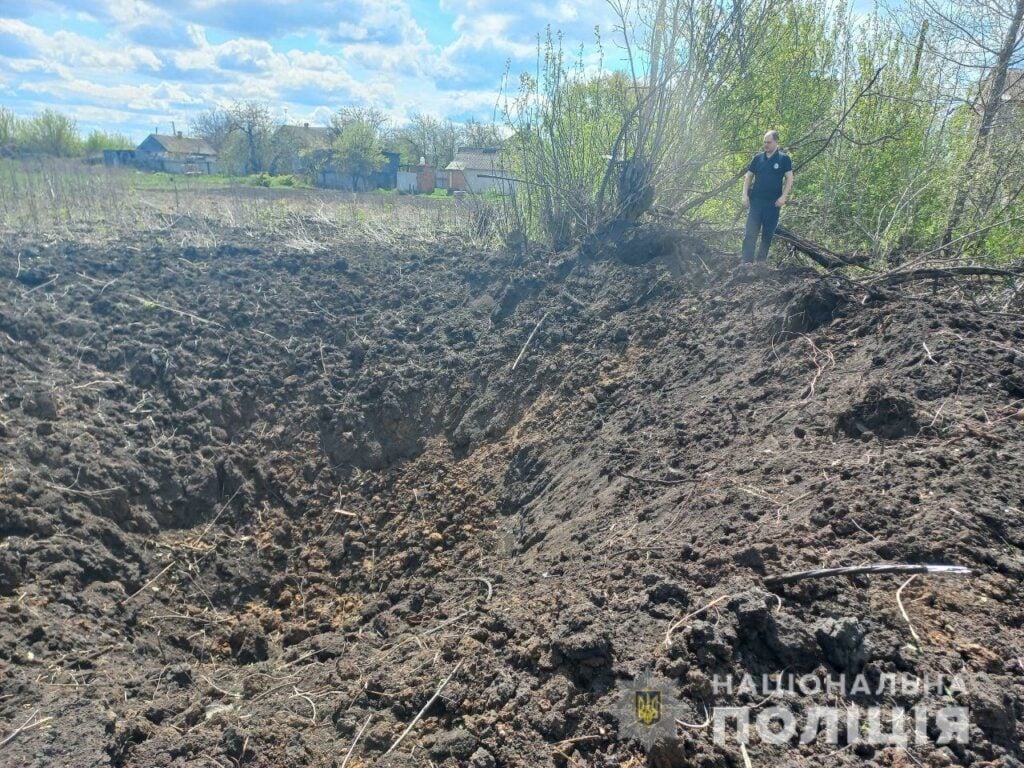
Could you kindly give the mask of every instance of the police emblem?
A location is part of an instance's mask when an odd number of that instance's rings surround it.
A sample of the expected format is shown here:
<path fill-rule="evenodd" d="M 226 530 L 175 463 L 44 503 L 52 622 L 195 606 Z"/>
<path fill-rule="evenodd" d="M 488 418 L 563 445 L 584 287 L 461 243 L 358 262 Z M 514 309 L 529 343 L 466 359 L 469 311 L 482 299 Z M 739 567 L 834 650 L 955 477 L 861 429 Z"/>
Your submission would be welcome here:
<path fill-rule="evenodd" d="M 661 690 L 639 690 L 635 692 L 635 707 L 637 720 L 643 725 L 649 727 L 658 723 L 661 719 Z"/>
<path fill-rule="evenodd" d="M 637 739 L 648 751 L 661 739 L 677 737 L 675 719 L 679 710 L 679 702 L 672 694 L 673 686 L 671 682 L 653 674 L 649 669 L 632 681 L 619 683 L 614 711 L 619 723 L 619 737 L 623 739 Z"/>

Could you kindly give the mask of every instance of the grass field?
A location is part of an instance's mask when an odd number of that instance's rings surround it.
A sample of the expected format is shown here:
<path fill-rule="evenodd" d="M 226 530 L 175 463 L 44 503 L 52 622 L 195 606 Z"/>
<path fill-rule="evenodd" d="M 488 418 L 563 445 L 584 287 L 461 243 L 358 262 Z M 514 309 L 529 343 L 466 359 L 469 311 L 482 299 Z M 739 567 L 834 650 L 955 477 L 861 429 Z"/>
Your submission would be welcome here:
<path fill-rule="evenodd" d="M 47 238 L 65 238 L 93 242 L 143 235 L 175 237 L 184 245 L 209 246 L 230 238 L 274 239 L 297 249 L 317 250 L 341 241 L 430 242 L 440 235 L 451 234 L 483 246 L 495 237 L 488 208 L 494 201 L 451 198 L 443 195 L 413 196 L 376 193 L 354 193 L 314 188 L 291 177 L 177 176 L 87 165 L 72 161 L 26 161 L 0 160 L 0 233 L 31 232 Z"/>
<path fill-rule="evenodd" d="M 149 172 L 127 169 L 109 169 L 114 173 L 122 173 L 126 175 L 128 184 L 137 189 L 158 189 L 170 191 L 179 188 L 207 188 L 220 189 L 238 187 L 293 188 L 312 188 L 311 184 L 298 177 L 292 175 L 282 176 L 272 176 L 261 174 L 241 177 L 212 174 L 181 175 L 162 172 Z"/>

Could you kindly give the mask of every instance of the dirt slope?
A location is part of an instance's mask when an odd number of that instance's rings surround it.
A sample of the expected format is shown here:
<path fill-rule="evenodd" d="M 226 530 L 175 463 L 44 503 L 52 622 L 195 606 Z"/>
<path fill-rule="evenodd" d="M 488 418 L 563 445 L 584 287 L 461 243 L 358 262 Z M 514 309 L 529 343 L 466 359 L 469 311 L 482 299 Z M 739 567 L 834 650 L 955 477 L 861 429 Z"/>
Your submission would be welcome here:
<path fill-rule="evenodd" d="M 1024 663 L 1022 657 L 1024 321 L 930 298 L 868 297 L 807 270 L 742 267 L 683 236 L 648 232 L 553 259 L 466 252 L 456 241 L 427 251 L 368 245 L 325 254 L 298 254 L 243 242 L 210 251 L 125 243 L 113 248 L 9 243 L 0 262 L 0 653 L 2 733 L 0 766 L 95 766 L 642 765 L 744 766 L 737 743 L 714 744 L 710 728 L 681 727 L 679 741 L 648 756 L 637 742 L 619 737 L 617 688 L 648 668 L 669 680 L 683 720 L 698 725 L 710 708 L 760 702 L 714 692 L 712 676 L 749 673 L 962 675 L 968 690 L 945 697 L 972 709 L 970 744 L 900 748 L 861 744 L 747 745 L 752 765 L 1019 765 L 1024 729 Z M 966 564 L 972 577 L 919 577 L 900 593 L 917 641 L 895 598 L 901 576 L 831 578 L 766 590 L 764 577 L 797 569 L 882 562 Z M 453 671 L 440 694 L 392 753 L 383 757 Z M 854 702 L 913 706 L 918 700 L 883 694 Z M 799 711 L 824 700 L 809 694 L 791 702 Z"/>

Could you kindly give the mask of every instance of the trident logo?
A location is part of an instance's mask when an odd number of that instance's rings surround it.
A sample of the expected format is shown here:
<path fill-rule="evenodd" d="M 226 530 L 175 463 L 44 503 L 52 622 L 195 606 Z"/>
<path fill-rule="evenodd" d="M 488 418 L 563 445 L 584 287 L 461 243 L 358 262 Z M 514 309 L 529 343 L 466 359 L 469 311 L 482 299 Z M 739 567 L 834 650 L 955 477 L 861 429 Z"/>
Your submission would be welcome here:
<path fill-rule="evenodd" d="M 643 725 L 649 727 L 658 723 L 661 719 L 661 692 L 658 690 L 637 690 L 635 693 L 635 711 L 637 720 Z"/>

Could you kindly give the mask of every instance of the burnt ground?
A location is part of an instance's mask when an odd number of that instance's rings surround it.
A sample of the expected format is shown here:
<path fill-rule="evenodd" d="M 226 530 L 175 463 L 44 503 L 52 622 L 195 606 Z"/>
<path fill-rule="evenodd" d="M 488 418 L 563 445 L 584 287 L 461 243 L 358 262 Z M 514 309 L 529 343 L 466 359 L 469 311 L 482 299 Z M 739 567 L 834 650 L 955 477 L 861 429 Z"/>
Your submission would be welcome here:
<path fill-rule="evenodd" d="M 210 251 L 127 241 L 107 247 L 8 241 L 0 261 L 0 741 L 2 766 L 640 766 L 882 766 L 1020 766 L 1024 728 L 1023 602 L 1024 324 L 1020 315 L 987 313 L 940 296 L 865 295 L 847 283 L 800 268 L 743 267 L 686 237 L 656 237 L 554 257 L 468 252 L 458 241 L 399 249 L 378 243 L 306 255 L 237 239 Z M 715 745 L 703 719 L 712 706 L 765 705 L 761 696 L 715 692 L 713 675 L 782 672 L 805 674 L 961 674 L 967 688 L 934 697 L 971 708 L 969 744 L 890 746 L 850 743 Z M 649 667 L 669 681 L 682 720 L 677 741 L 651 754 L 619 732 L 617 688 Z M 896 598 L 903 576 L 827 578 L 767 589 L 765 577 L 800 569 L 881 562 L 959 564 L 975 570 L 970 577 L 919 576 Z M 851 696 L 844 706 L 923 702 L 891 691 Z M 384 756 L 449 676 L 450 680 L 390 755 Z M 824 700 L 809 693 L 789 702 L 799 712 Z"/>

